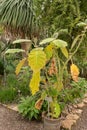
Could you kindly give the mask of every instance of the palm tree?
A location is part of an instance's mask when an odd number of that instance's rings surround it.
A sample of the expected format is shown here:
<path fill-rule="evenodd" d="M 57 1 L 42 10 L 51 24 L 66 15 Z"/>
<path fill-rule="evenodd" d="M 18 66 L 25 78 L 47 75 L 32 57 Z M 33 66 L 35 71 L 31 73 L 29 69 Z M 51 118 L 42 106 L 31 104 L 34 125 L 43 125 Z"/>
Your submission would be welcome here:
<path fill-rule="evenodd" d="M 0 0 L 0 24 L 3 25 L 4 25 L 7 35 L 10 31 L 10 33 L 13 37 L 16 36 L 14 37 L 20 36 L 22 38 L 29 37 L 31 39 L 33 31 L 35 29 L 36 21 L 37 21 L 36 18 L 34 10 L 33 6 L 34 8 L 33 0 Z M 22 43 L 22 45 L 24 49 L 24 45 Z"/>
<path fill-rule="evenodd" d="M 33 8 L 33 0 L 0 0 L 0 24 L 6 25 L 4 26 L 9 29 L 12 33 L 13 30 L 15 34 L 16 31 L 17 34 L 24 35 L 24 33 L 26 34 L 27 32 L 30 36 L 31 35 L 31 31 L 34 23 L 35 23 L 35 14 Z"/>

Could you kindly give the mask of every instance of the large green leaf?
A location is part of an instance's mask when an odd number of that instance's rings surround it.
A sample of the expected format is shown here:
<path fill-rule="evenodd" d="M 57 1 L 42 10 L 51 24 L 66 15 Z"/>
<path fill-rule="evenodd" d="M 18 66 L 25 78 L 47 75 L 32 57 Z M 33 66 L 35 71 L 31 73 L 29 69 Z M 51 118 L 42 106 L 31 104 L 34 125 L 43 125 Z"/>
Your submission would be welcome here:
<path fill-rule="evenodd" d="M 52 42 L 52 41 L 56 39 L 54 38 L 47 38 L 43 40 L 39 43 L 41 45 Z"/>
<path fill-rule="evenodd" d="M 58 48 L 63 48 L 67 46 L 67 42 L 64 41 L 59 39 L 57 39 L 53 41 L 53 44 Z"/>
<path fill-rule="evenodd" d="M 21 49 L 9 49 L 4 53 L 7 54 L 14 53 L 25 52 L 25 50 Z"/>
<path fill-rule="evenodd" d="M 34 72 L 37 72 L 41 70 L 39 69 L 41 69 L 45 66 L 46 62 L 47 58 L 46 60 L 46 55 L 42 49 L 43 48 L 39 49 L 40 48 L 36 49 L 33 49 L 29 54 L 28 59 L 29 65 Z"/>
<path fill-rule="evenodd" d="M 87 24 L 85 22 L 81 22 L 77 24 L 77 26 L 82 27 L 86 26 Z"/>
<path fill-rule="evenodd" d="M 21 39 L 13 41 L 13 44 L 20 43 L 26 43 L 24 42 L 29 43 L 31 42 L 31 40 L 25 39 L 24 39 Z"/>

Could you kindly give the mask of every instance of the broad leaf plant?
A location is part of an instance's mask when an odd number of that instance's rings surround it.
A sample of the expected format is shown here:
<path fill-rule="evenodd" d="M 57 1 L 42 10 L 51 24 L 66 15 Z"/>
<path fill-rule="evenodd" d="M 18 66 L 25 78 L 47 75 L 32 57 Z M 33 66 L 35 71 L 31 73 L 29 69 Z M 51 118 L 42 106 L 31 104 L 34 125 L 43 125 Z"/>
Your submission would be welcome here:
<path fill-rule="evenodd" d="M 48 102 L 48 116 L 52 117 L 53 118 L 58 118 L 61 112 L 60 107 L 57 101 L 57 97 L 59 92 L 64 88 L 63 84 L 63 80 L 64 74 L 65 69 L 67 69 L 67 64 L 68 62 L 73 56 L 77 51 L 80 46 L 81 43 L 85 35 L 86 29 L 86 27 L 80 36 L 79 34 L 75 39 L 74 39 L 70 49 L 69 50 L 68 52 L 67 47 L 67 42 L 59 39 L 53 38 L 47 38 L 43 40 L 39 43 L 39 46 L 32 49 L 27 55 L 27 56 L 20 61 L 16 68 L 16 75 L 18 75 L 22 67 L 26 62 L 26 61 L 28 62 L 28 66 L 31 68 L 32 72 L 32 77 L 30 81 L 29 85 L 32 95 L 36 94 L 40 89 L 41 76 L 42 71 L 45 70 L 46 74 L 47 81 L 46 86 L 42 92 L 41 98 L 36 102 L 35 107 L 38 109 L 40 109 L 42 105 L 44 100 L 47 100 Z M 56 79 L 55 83 L 47 83 L 52 81 L 49 80 L 49 75 L 47 71 L 47 66 L 52 60 L 52 58 L 54 63 L 55 69 L 55 75 Z M 77 81 L 79 72 L 78 71 L 78 68 L 73 64 L 74 65 L 70 68 L 73 68 L 71 74 L 74 80 L 75 79 Z M 8 53 L 15 53 L 16 51 L 22 52 L 22 50 L 20 48 L 19 50 L 17 49 L 11 50 L 11 49 L 6 51 L 6 55 Z M 13 44 L 16 44 L 17 42 L 18 41 L 18 43 L 22 43 L 20 42 L 25 40 L 23 39 L 20 40 L 14 41 Z M 74 78 L 74 74 L 76 74 L 77 71 L 78 73 L 76 78 L 75 76 Z M 24 41 L 27 42 L 27 40 Z M 74 72 L 73 71 L 74 69 Z"/>

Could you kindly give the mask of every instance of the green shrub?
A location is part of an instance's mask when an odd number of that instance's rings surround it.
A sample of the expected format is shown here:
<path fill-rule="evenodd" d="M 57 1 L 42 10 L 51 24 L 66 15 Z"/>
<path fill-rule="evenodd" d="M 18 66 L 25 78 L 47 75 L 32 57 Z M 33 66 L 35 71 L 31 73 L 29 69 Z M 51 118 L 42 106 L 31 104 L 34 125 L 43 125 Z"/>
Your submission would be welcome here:
<path fill-rule="evenodd" d="M 24 98 L 22 96 L 21 101 L 18 108 L 19 108 L 19 111 L 23 116 L 28 118 L 29 120 L 34 119 L 38 119 L 40 114 L 40 111 L 35 108 L 35 100 L 33 96 L 28 97 Z"/>
<path fill-rule="evenodd" d="M 79 81 L 77 82 L 72 81 L 72 82 L 68 88 L 66 88 L 59 93 L 58 99 L 60 102 L 61 107 L 64 108 L 65 105 L 69 103 L 73 103 L 77 100 L 75 99 L 79 99 L 83 98 L 83 97 L 87 90 L 87 81 L 83 78 L 79 78 Z"/>
<path fill-rule="evenodd" d="M 25 72 L 22 76 L 21 75 L 19 80 L 19 77 L 15 77 L 17 76 L 13 73 L 11 73 L 7 75 L 6 83 L 7 87 L 11 87 L 15 89 L 16 89 L 18 98 L 22 97 L 20 96 L 25 96 L 30 95 L 30 93 L 28 85 L 29 83 L 28 78 L 29 78 L 27 73 L 25 77 Z"/>
<path fill-rule="evenodd" d="M 79 81 L 77 82 L 72 81 L 71 85 L 72 87 L 72 93 L 71 93 L 74 98 L 81 98 L 85 95 L 83 94 L 86 93 L 87 89 L 87 81 L 83 78 L 79 78 Z"/>
<path fill-rule="evenodd" d="M 30 73 L 31 73 L 27 67 L 23 67 L 20 74 L 19 74 L 17 78 L 18 82 L 17 87 L 18 92 L 20 92 L 21 96 L 25 96 L 30 95 L 30 91 L 28 86 L 29 86 Z"/>
<path fill-rule="evenodd" d="M 23 96 L 21 99 L 19 106 L 18 105 L 19 111 L 22 115 L 30 120 L 35 119 L 39 120 L 40 118 L 41 120 L 41 116 L 43 111 L 47 111 L 47 105 L 48 107 L 47 101 L 44 101 L 43 105 L 42 106 L 41 110 L 36 109 L 35 106 L 36 101 L 40 98 L 40 93 L 38 93 L 33 96 L 32 94 L 29 98 L 29 96 L 25 98 Z"/>
<path fill-rule="evenodd" d="M 4 87 L 0 89 L 0 102 L 5 103 L 12 103 L 15 99 L 16 101 L 16 97 L 17 93 L 15 89 L 11 87 L 7 88 L 8 87 Z"/>

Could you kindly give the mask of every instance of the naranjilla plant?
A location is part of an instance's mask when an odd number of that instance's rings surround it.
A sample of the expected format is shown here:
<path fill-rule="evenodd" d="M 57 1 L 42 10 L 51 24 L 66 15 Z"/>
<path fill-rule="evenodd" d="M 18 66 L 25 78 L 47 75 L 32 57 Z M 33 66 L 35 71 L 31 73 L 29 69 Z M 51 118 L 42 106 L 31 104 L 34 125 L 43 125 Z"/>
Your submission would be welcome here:
<path fill-rule="evenodd" d="M 44 89 L 44 91 L 42 91 L 41 98 L 36 102 L 35 107 L 38 109 L 40 109 L 45 99 L 46 100 L 48 101 L 48 113 L 47 115 L 52 118 L 58 118 L 61 112 L 60 107 L 58 103 L 57 97 L 59 92 L 63 89 L 64 89 L 63 83 L 64 71 L 67 70 L 67 64 L 68 62 L 73 56 L 77 51 L 84 37 L 84 35 L 86 31 L 83 31 L 82 34 L 77 36 L 74 40 L 68 52 L 67 49 L 67 42 L 64 41 L 59 39 L 53 38 L 47 38 L 43 40 L 39 43 L 39 46 L 34 48 L 29 52 L 25 58 L 20 61 L 16 68 L 16 75 L 18 75 L 23 65 L 27 62 L 32 71 L 32 76 L 29 85 L 32 95 L 34 95 L 39 91 L 40 87 L 41 84 L 40 84 L 42 76 L 43 70 L 44 72 L 46 77 L 46 81 Z M 76 73 L 71 72 L 72 76 L 72 78 L 76 80 L 77 82 L 78 78 L 79 72 L 77 68 L 73 63 L 71 69 L 76 71 Z M 21 40 L 17 41 L 13 42 L 15 43 L 20 42 L 21 44 Z M 10 50 L 9 51 L 8 49 L 6 53 L 10 53 Z M 48 66 L 50 63 L 50 69 Z M 13 53 L 13 51 L 12 49 L 11 53 Z M 14 51 L 15 52 L 16 52 L 16 48 Z M 24 50 L 20 50 L 21 52 Z M 25 40 L 26 42 L 28 41 L 26 40 Z M 18 49 L 17 52 L 19 51 Z M 54 78 L 53 80 L 51 79 Z M 23 39 L 22 41 L 24 41 Z M 30 40 L 29 41 L 30 43 Z"/>
<path fill-rule="evenodd" d="M 49 104 L 49 112 L 51 117 L 54 118 L 58 118 L 58 117 L 60 114 L 60 108 L 57 102 L 57 97 L 58 93 L 63 87 L 63 73 L 61 64 L 61 60 L 62 60 L 59 55 L 60 50 L 62 53 L 66 58 L 67 60 L 68 56 L 68 52 L 66 48 L 67 44 L 65 41 L 59 39 L 51 38 L 46 38 L 41 42 L 39 43 L 39 47 L 32 49 L 29 54 L 28 54 L 26 58 L 22 59 L 19 63 L 16 68 L 16 75 L 18 75 L 20 71 L 20 70 L 27 60 L 29 66 L 32 70 L 32 78 L 31 78 L 29 86 L 31 91 L 32 95 L 36 94 L 39 90 L 41 78 L 41 75 L 42 69 L 45 70 L 46 73 L 47 71 L 46 76 L 47 80 L 48 80 L 46 84 L 47 87 L 44 93 L 42 92 L 41 98 L 42 97 L 44 98 L 40 99 L 43 101 L 42 102 L 47 98 L 50 98 L 51 100 Z M 55 66 L 56 70 L 55 73 L 56 81 L 51 86 L 53 87 L 51 87 L 47 84 L 50 84 L 48 78 L 49 80 L 49 74 L 48 74 L 46 65 L 50 62 L 54 57 Z M 6 52 L 7 54 L 9 51 L 9 50 Z M 39 101 L 41 102 L 40 100 L 38 101 L 37 101 L 39 104 Z M 14 53 L 16 50 L 15 48 Z M 13 50 L 11 51 L 12 53 L 13 51 Z M 45 96 L 42 95 L 44 95 L 45 93 Z M 20 51 L 22 51 L 21 49 Z M 37 106 L 36 104 L 35 106 Z"/>

